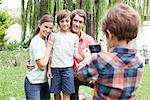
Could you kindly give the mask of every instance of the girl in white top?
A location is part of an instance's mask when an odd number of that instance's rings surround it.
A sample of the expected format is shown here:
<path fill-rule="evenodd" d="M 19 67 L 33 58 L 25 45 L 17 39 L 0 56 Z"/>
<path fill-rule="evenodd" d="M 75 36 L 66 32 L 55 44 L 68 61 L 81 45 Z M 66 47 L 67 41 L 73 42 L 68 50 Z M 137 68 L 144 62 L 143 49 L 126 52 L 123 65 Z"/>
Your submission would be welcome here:
<path fill-rule="evenodd" d="M 48 15 L 43 15 L 45 16 L 42 16 L 39 22 L 38 28 L 37 29 L 32 39 L 29 47 L 30 61 L 30 65 L 34 65 L 34 68 L 32 70 L 28 70 L 26 74 L 25 83 L 25 89 L 26 99 L 29 100 L 48 100 L 50 99 L 50 95 L 48 91 L 49 89 L 48 81 L 46 77 L 46 67 L 48 63 L 52 46 L 53 45 L 51 41 L 53 41 L 53 35 L 52 37 L 50 33 L 51 33 L 53 29 L 53 25 L 54 21 L 53 17 L 52 17 Z M 48 41 L 47 38 L 47 37 L 49 34 Z M 47 42 L 45 41 L 46 40 L 47 40 Z"/>
<path fill-rule="evenodd" d="M 55 100 L 61 100 L 60 92 L 64 93 L 63 94 L 63 100 L 70 100 L 70 94 L 75 92 L 74 87 L 74 78 L 73 67 L 74 59 L 72 58 L 76 57 L 78 59 L 83 60 L 83 58 L 78 52 L 78 37 L 77 35 L 70 32 L 70 26 L 71 20 L 70 18 L 71 12 L 67 10 L 63 10 L 61 11 L 60 11 L 57 17 L 57 22 L 60 27 L 60 29 L 59 31 L 54 33 L 54 39 L 52 55 L 51 66 L 52 76 L 50 90 L 51 93 L 54 93 L 54 96 Z"/>

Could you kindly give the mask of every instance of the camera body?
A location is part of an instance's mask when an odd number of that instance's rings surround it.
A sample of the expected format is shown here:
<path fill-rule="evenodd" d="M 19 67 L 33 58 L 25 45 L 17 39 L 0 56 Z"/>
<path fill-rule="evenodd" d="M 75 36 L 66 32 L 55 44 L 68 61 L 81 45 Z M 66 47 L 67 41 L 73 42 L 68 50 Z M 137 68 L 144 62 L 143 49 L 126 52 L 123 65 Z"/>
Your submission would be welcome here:
<path fill-rule="evenodd" d="M 101 47 L 100 44 L 96 44 L 92 45 L 89 45 L 90 52 L 93 53 L 99 53 L 101 51 Z"/>

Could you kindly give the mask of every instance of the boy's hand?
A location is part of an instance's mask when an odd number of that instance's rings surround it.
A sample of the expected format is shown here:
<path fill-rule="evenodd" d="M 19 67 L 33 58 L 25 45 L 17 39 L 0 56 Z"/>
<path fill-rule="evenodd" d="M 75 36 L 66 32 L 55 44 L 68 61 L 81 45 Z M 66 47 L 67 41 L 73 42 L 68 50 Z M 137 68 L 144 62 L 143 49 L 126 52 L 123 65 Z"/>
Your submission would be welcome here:
<path fill-rule="evenodd" d="M 107 52 L 107 47 L 105 43 L 101 40 L 100 43 L 101 49 L 102 50 L 100 51 Z"/>
<path fill-rule="evenodd" d="M 77 69 L 78 71 L 83 68 L 86 64 L 88 64 L 91 58 L 91 53 L 89 49 L 87 48 L 85 48 L 82 52 L 82 54 L 84 58 L 84 60 L 77 65 Z"/>
<path fill-rule="evenodd" d="M 91 53 L 89 49 L 90 48 L 85 48 L 82 52 L 83 57 L 86 58 L 91 58 Z"/>
<path fill-rule="evenodd" d="M 29 72 L 33 70 L 35 67 L 35 65 L 31 65 L 28 61 L 27 65 L 27 69 Z"/>
<path fill-rule="evenodd" d="M 94 84 L 97 80 L 99 75 L 97 74 L 93 76 L 89 82 L 89 83 L 93 83 Z"/>
<path fill-rule="evenodd" d="M 51 69 L 48 69 L 47 73 L 47 77 L 48 79 L 52 78 L 52 76 Z"/>
<path fill-rule="evenodd" d="M 81 70 L 86 64 L 86 62 L 82 62 L 84 61 L 80 62 L 77 66 L 77 71 Z"/>

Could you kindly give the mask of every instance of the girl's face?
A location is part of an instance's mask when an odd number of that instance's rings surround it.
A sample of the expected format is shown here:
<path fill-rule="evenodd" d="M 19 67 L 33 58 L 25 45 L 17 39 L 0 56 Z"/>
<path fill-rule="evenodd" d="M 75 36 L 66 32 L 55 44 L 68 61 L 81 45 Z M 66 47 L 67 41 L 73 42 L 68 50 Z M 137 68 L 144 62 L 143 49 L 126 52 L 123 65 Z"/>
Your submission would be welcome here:
<path fill-rule="evenodd" d="M 40 30 L 39 33 L 43 40 L 44 39 L 53 31 L 53 23 L 51 22 L 45 22 L 40 25 L 39 26 Z"/>
<path fill-rule="evenodd" d="M 59 21 L 59 25 L 61 29 L 61 31 L 66 32 L 70 30 L 70 25 L 71 21 L 70 16 L 68 16 Z"/>

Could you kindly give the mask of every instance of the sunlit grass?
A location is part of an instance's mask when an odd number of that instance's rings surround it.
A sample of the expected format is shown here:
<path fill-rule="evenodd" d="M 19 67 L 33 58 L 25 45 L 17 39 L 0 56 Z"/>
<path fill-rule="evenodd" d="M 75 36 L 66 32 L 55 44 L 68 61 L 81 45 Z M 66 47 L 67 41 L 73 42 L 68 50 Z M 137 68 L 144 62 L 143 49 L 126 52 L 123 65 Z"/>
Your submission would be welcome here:
<path fill-rule="evenodd" d="M 23 86 L 25 71 L 26 73 L 25 68 L 26 70 L 25 64 L 27 60 L 28 56 L 27 51 L 18 50 L 16 51 L 1 51 L 0 54 L 0 59 L 1 57 L 0 62 L 0 100 L 8 100 L 12 97 L 16 98 L 16 100 L 23 100 L 25 99 L 24 94 L 24 86 Z"/>

